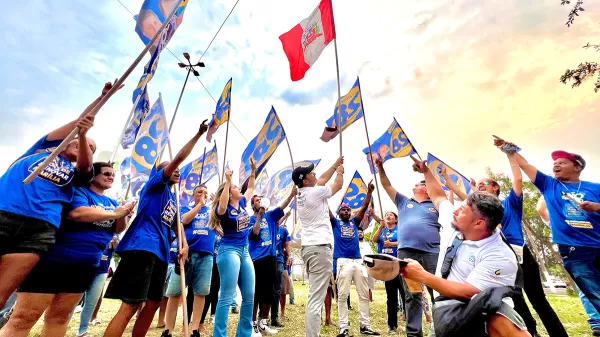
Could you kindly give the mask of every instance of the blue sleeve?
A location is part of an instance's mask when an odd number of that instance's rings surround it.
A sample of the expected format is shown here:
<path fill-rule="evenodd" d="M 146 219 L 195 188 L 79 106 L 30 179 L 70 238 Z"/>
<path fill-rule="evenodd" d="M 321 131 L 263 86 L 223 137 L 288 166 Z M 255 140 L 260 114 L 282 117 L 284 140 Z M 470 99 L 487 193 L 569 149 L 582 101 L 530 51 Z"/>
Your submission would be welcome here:
<path fill-rule="evenodd" d="M 72 200 L 70 206 L 71 209 L 75 209 L 79 207 L 90 207 L 92 203 L 90 199 L 84 189 L 80 188 L 76 189 Z"/>
<path fill-rule="evenodd" d="M 268 212 L 271 219 L 276 225 L 282 217 L 283 219 L 284 214 L 285 214 L 281 208 L 279 207 L 277 207 L 271 211 Z"/>
<path fill-rule="evenodd" d="M 282 241 L 285 243 L 291 241 L 292 239 L 288 230 L 286 229 L 288 228 L 284 228 L 283 231 L 284 237 Z"/>
<path fill-rule="evenodd" d="M 358 228 L 360 228 L 360 221 L 358 221 L 357 217 L 352 217 L 350 221 Z"/>
<path fill-rule="evenodd" d="M 247 205 L 247 200 L 245 196 L 243 197 L 239 200 L 239 206 L 240 208 L 244 208 L 245 209 Z"/>
<path fill-rule="evenodd" d="M 535 186 L 539 189 L 542 194 L 544 193 L 550 183 L 554 178 L 548 176 L 538 170 L 536 174 L 535 181 L 533 182 Z"/>
<path fill-rule="evenodd" d="M 60 140 L 47 141 L 47 134 L 40 139 L 22 155 L 19 159 L 33 154 L 38 153 L 44 152 L 49 149 L 57 147 L 62 141 L 62 139 Z"/>
<path fill-rule="evenodd" d="M 405 206 L 409 199 L 401 193 L 397 192 L 396 195 L 395 199 L 395 203 L 398 209 L 398 211 Z"/>
<path fill-rule="evenodd" d="M 330 220 L 331 225 L 332 227 L 336 227 L 338 225 L 338 221 L 335 217 L 331 217 Z"/>
<path fill-rule="evenodd" d="M 508 202 L 508 203 L 512 209 L 522 213 L 523 207 L 523 195 L 522 193 L 520 197 L 517 197 L 515 191 L 511 188 L 510 192 L 507 198 Z"/>
<path fill-rule="evenodd" d="M 170 179 L 170 177 L 164 177 L 164 168 L 158 170 L 157 171 L 155 167 L 153 167 L 151 172 L 149 178 L 144 187 L 144 189 L 152 189 L 158 187 L 156 186 L 161 186 L 161 187 L 167 184 Z"/>

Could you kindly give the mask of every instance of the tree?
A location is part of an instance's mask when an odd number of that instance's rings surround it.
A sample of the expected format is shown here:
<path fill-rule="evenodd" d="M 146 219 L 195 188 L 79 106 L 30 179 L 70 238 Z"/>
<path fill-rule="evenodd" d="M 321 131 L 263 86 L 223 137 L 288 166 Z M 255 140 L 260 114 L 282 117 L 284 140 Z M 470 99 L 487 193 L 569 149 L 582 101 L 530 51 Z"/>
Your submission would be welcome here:
<path fill-rule="evenodd" d="M 571 86 L 572 88 L 580 86 L 585 81 L 593 77 L 597 74 L 598 76 L 594 86 L 594 91 L 597 92 L 600 90 L 600 68 L 597 62 L 585 62 L 580 64 L 574 69 L 567 69 L 565 73 L 560 77 L 560 81 L 564 84 L 571 81 Z M 575 19 L 584 9 L 582 6 L 584 0 L 577 0 L 568 15 L 568 19 L 566 23 L 567 27 L 569 27 L 574 24 Z M 593 49 L 596 51 L 600 51 L 600 44 L 590 44 L 589 42 L 582 48 L 587 49 Z M 561 0 L 561 5 L 569 5 L 572 0 Z"/>
<path fill-rule="evenodd" d="M 537 188 L 529 181 L 523 183 L 523 224 L 525 239 L 528 245 L 533 251 L 542 272 L 546 271 L 550 274 L 564 278 L 570 279 L 562 264 L 562 260 L 555 245 L 551 242 L 550 235 L 550 228 L 542 221 L 537 212 L 536 207 L 537 202 L 541 195 Z M 512 180 L 504 173 L 494 174 L 489 167 L 485 169 L 487 176 L 497 181 L 501 188 L 501 197 L 506 197 L 512 187 Z M 571 287 L 574 283 L 569 282 Z"/>

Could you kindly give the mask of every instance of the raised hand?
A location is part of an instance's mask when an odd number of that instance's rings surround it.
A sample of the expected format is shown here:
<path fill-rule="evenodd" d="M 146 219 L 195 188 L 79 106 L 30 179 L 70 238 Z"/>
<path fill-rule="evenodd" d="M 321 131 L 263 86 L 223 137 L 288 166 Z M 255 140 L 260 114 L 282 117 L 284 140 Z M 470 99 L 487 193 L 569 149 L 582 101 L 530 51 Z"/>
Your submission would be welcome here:
<path fill-rule="evenodd" d="M 102 96 L 104 96 L 111 90 L 113 86 L 118 80 L 118 78 L 116 78 L 114 82 L 114 83 L 109 82 L 105 83 L 105 84 L 102 90 Z M 117 90 L 119 90 L 124 87 L 124 84 L 121 84 Z"/>
<path fill-rule="evenodd" d="M 340 166 L 341 165 L 343 165 L 344 161 L 344 157 L 342 156 L 340 156 L 336 161 L 334 165 L 336 168 Z"/>
<path fill-rule="evenodd" d="M 232 176 L 233 172 L 229 170 L 228 169 L 225 173 L 226 182 L 229 183 L 233 182 L 232 181 Z"/>
<path fill-rule="evenodd" d="M 368 185 L 368 191 L 372 193 L 375 189 L 375 187 L 371 180 Z"/>
<path fill-rule="evenodd" d="M 198 134 L 203 135 L 208 130 L 207 119 L 205 119 L 201 124 L 199 128 Z"/>
<path fill-rule="evenodd" d="M 336 172 L 339 174 L 344 174 L 344 169 L 343 165 L 339 165 L 336 169 Z"/>
<path fill-rule="evenodd" d="M 76 121 L 76 127 L 77 125 L 79 131 L 78 134 L 79 137 L 85 137 L 90 128 L 93 127 L 95 117 L 90 115 L 86 115 L 78 119 L 77 123 Z"/>
<path fill-rule="evenodd" d="M 251 169 L 254 175 L 255 172 L 256 174 L 256 165 L 255 161 L 251 158 L 250 159 L 250 163 Z"/>
<path fill-rule="evenodd" d="M 414 162 L 412 167 L 415 172 L 421 173 L 425 173 L 428 168 L 427 169 L 427 165 L 426 161 L 421 161 L 415 158 L 415 157 L 411 155 L 410 157 L 413 161 Z"/>

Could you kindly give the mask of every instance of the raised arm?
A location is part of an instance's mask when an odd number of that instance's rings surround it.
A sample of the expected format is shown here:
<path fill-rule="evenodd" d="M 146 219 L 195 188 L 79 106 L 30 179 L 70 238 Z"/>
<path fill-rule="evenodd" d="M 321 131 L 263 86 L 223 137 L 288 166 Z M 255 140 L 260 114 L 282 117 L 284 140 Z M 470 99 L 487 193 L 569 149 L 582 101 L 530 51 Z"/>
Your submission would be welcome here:
<path fill-rule="evenodd" d="M 47 141 L 62 140 L 66 138 L 76 127 L 79 120 L 88 114 L 99 102 L 111 89 L 113 85 L 111 82 L 107 82 L 104 87 L 100 96 L 98 97 L 82 112 L 78 118 L 54 130 L 47 134 L 46 139 Z M 116 78 L 114 83 L 118 82 Z M 122 85 L 119 89 L 123 87 Z"/>
<path fill-rule="evenodd" d="M 222 215 L 226 213 L 228 204 L 229 204 L 229 192 L 231 185 L 231 180 L 232 172 L 230 171 L 226 171 L 225 174 L 226 181 L 221 195 L 218 201 L 219 203 L 216 211 L 218 215 Z"/>
<path fill-rule="evenodd" d="M 536 205 L 536 209 L 541 218 L 545 223 L 549 223 L 550 220 L 547 208 L 544 197 L 542 196 L 541 195 Z"/>
<path fill-rule="evenodd" d="M 415 158 L 412 155 L 411 158 L 414 161 L 413 168 L 414 171 L 424 174 L 427 190 L 430 198 L 434 204 L 435 208 L 439 210 L 439 204 L 443 201 L 448 199 L 442 187 L 437 181 L 427 166 L 425 161 L 420 161 Z"/>
<path fill-rule="evenodd" d="M 252 234 L 256 236 L 258 236 L 260 232 L 260 228 L 262 219 L 263 218 L 265 213 L 265 209 L 262 207 L 260 207 L 259 210 L 256 215 L 256 220 L 254 225 L 252 229 Z"/>
<path fill-rule="evenodd" d="M 513 153 L 514 158 L 516 163 L 519 167 L 528 177 L 530 181 L 534 182 L 536 178 L 538 170 L 533 166 L 528 163 L 519 153 Z M 507 142 L 500 138 L 494 135 L 494 145 L 498 147 L 502 151 L 506 153 L 506 151 L 502 148 Z M 513 143 L 508 143 L 511 144 Z"/>
<path fill-rule="evenodd" d="M 522 195 L 522 190 L 523 182 L 521 170 L 517 161 L 514 154 L 507 153 L 507 156 L 510 164 L 513 177 L 512 182 L 512 188 L 518 198 Z"/>
<path fill-rule="evenodd" d="M 100 208 L 88 206 L 84 206 L 78 207 L 72 210 L 67 214 L 67 218 L 77 222 L 82 222 L 86 223 L 93 222 L 100 222 L 107 221 L 116 220 L 127 217 L 132 211 L 135 205 L 135 202 L 118 207 L 113 211 L 107 211 Z"/>
<path fill-rule="evenodd" d="M 378 158 L 374 161 L 377 166 L 382 186 L 388 195 L 391 200 L 394 201 L 396 200 L 397 191 L 392 185 L 383 167 L 383 163 L 381 159 Z"/>
<path fill-rule="evenodd" d="M 464 201 L 467 197 L 467 194 L 461 191 L 459 187 L 455 184 L 451 178 L 447 173 L 447 170 L 445 166 L 442 166 L 439 170 L 440 175 L 444 178 L 445 186 L 451 191 L 459 198 Z"/>
<path fill-rule="evenodd" d="M 360 209 L 357 211 L 355 215 L 356 221 L 361 222 L 370 203 L 373 190 L 374 190 L 374 186 L 371 181 L 370 183 L 369 181 L 368 187 L 367 194 L 364 201 L 363 202 Z"/>
<path fill-rule="evenodd" d="M 187 212 L 182 215 L 182 224 L 187 225 L 191 224 L 191 223 L 198 213 L 205 205 L 206 200 L 202 200 L 196 204 L 191 210 Z M 208 195 L 203 195 L 204 198 L 208 197 L 206 196 Z"/>
<path fill-rule="evenodd" d="M 344 169 L 343 165 L 339 165 L 336 169 L 337 174 L 334 180 L 329 186 L 332 192 L 331 196 L 332 195 L 336 195 L 335 194 L 342 189 L 343 183 L 343 179 Z"/>
<path fill-rule="evenodd" d="M 170 177 L 186 158 L 189 156 L 197 142 L 201 137 L 208 129 L 207 120 L 204 120 L 200 126 L 198 131 L 181 149 L 177 154 L 169 163 L 165 168 L 163 172 L 163 177 Z"/>
<path fill-rule="evenodd" d="M 293 185 L 291 192 L 290 190 L 290 195 L 285 199 L 279 207 L 282 211 L 285 210 L 290 203 L 296 195 L 297 193 L 297 186 L 295 185 Z M 286 216 L 284 215 L 284 217 L 288 217 Z"/>
<path fill-rule="evenodd" d="M 250 160 L 251 170 L 251 174 L 249 178 L 246 190 L 244 194 L 246 200 L 250 200 L 254 194 L 254 190 L 256 173 L 257 167 L 256 169 L 256 164 L 252 158 Z"/>
<path fill-rule="evenodd" d="M 376 220 L 378 224 L 379 225 L 377 230 L 376 230 L 371 239 L 373 243 L 378 243 L 379 239 L 381 235 L 382 230 L 384 226 L 383 222 L 382 222 L 380 218 L 378 222 L 376 218 Z"/>
<path fill-rule="evenodd" d="M 78 173 L 85 176 L 92 170 L 93 158 L 93 152 L 88 143 L 87 134 L 88 130 L 93 126 L 94 116 L 85 116 L 76 123 L 77 127 L 79 127 L 78 140 L 78 147 L 79 151 L 77 157 L 77 161 L 76 168 Z"/>
<path fill-rule="evenodd" d="M 322 174 L 319 178 L 317 182 L 317 186 L 325 186 L 329 181 L 339 166 L 343 165 L 343 156 L 337 159 L 333 166 L 332 166 Z"/>
<path fill-rule="evenodd" d="M 291 214 L 291 211 L 287 211 L 289 212 L 286 212 L 282 218 L 278 221 L 278 226 L 281 226 L 287 219 Z"/>

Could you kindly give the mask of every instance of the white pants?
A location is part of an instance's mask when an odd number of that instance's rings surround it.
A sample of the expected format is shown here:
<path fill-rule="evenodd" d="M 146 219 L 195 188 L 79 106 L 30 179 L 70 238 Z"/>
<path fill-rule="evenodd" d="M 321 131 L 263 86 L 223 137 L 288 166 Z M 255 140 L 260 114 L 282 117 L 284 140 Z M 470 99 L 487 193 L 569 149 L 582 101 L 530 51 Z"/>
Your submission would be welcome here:
<path fill-rule="evenodd" d="M 337 261 L 337 278 L 336 282 L 338 290 L 338 306 L 339 326 L 340 330 L 348 328 L 349 324 L 348 317 L 348 310 L 347 299 L 349 295 L 352 281 L 354 281 L 358 295 L 359 301 L 359 321 L 361 327 L 370 327 L 369 289 L 366 270 L 362 263 L 362 259 L 355 259 L 339 258 Z"/>

